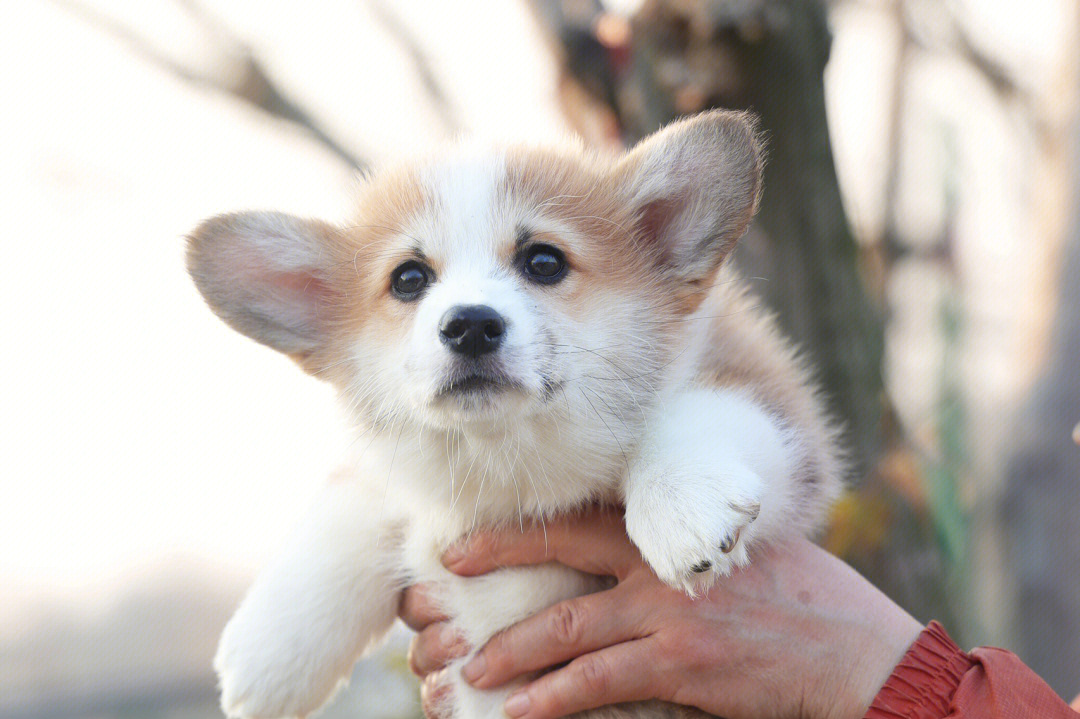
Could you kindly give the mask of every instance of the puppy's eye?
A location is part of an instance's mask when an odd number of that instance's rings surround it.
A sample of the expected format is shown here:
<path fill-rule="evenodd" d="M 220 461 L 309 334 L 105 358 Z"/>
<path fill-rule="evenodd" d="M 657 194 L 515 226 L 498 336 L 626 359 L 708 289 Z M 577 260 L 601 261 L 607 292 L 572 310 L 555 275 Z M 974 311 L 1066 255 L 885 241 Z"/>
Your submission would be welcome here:
<path fill-rule="evenodd" d="M 410 260 L 397 267 L 391 275 L 391 289 L 394 295 L 404 301 L 409 301 L 417 298 L 432 280 L 433 274 L 430 268 L 415 260 Z"/>
<path fill-rule="evenodd" d="M 565 276 L 567 267 L 565 256 L 561 251 L 554 247 L 542 244 L 533 246 L 527 250 L 524 256 L 522 268 L 526 276 L 533 281 L 545 284 L 552 284 L 558 282 Z"/>

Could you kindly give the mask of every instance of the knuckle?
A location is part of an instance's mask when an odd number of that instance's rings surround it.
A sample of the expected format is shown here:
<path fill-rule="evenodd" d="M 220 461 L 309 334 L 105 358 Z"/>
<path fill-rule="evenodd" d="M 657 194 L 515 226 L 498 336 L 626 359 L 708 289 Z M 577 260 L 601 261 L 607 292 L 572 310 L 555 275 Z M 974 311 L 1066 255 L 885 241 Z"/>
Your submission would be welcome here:
<path fill-rule="evenodd" d="M 594 655 L 590 655 L 581 660 L 579 668 L 579 676 L 582 689 L 590 695 L 597 696 L 605 696 L 609 691 L 612 685 L 612 677 L 611 670 L 606 661 Z"/>
<path fill-rule="evenodd" d="M 553 637 L 560 643 L 564 645 L 577 645 L 582 639 L 584 634 L 585 620 L 582 609 L 577 605 L 567 602 L 555 606 L 550 619 L 550 627 Z"/>

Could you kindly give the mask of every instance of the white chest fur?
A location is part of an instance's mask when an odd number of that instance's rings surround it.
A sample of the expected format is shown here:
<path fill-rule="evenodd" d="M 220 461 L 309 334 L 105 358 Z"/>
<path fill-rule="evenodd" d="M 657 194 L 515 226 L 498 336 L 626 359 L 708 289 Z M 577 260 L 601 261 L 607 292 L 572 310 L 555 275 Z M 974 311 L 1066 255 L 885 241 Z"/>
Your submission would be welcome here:
<path fill-rule="evenodd" d="M 382 432 L 365 450 L 356 476 L 331 485 L 290 546 L 290 551 L 259 578 L 226 630 L 215 662 L 222 679 L 224 709 L 232 716 L 293 716 L 314 710 L 327 698 L 364 649 L 384 633 L 395 617 L 400 589 L 410 582 L 428 582 L 468 643 L 478 648 L 500 629 L 557 601 L 599 589 L 605 581 L 555 565 L 501 570 L 480 578 L 456 578 L 439 561 L 448 545 L 477 526 L 512 526 L 593 500 L 626 501 L 629 535 L 663 580 L 693 591 L 747 558 L 745 547 L 762 536 L 783 534 L 797 497 L 790 470 L 796 445 L 770 416 L 740 392 L 688 388 L 667 398 L 665 415 L 654 418 L 639 445 L 616 441 L 617 434 L 589 446 L 583 432 L 546 458 L 534 447 L 513 452 L 474 438 L 456 451 L 448 437 L 440 453 L 424 434 Z M 480 692 L 463 683 L 456 662 L 451 668 L 457 718 L 501 717 L 500 706 L 514 686 Z M 734 553 L 721 548 L 725 539 L 741 528 L 743 535 Z M 713 568 L 702 575 L 693 571 L 705 561 Z M 541 446 L 560 447 L 540 432 Z"/>

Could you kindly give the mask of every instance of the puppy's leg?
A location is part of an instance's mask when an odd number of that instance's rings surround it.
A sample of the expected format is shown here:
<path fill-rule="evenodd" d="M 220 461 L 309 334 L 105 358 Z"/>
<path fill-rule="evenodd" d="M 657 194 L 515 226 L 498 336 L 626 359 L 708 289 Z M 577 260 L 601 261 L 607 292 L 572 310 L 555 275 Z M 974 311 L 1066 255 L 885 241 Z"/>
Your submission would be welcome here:
<path fill-rule="evenodd" d="M 392 625 L 398 605 L 398 585 L 393 568 L 399 564 L 401 526 L 378 522 L 370 500 L 356 483 L 340 482 L 328 487 L 290 542 L 287 553 L 259 576 L 223 632 L 214 662 L 222 690 L 221 705 L 228 717 L 257 717 L 261 719 L 306 716 L 325 703 L 350 672 L 360 653 Z"/>
<path fill-rule="evenodd" d="M 785 516 L 796 510 L 792 503 L 792 448 L 783 428 L 746 394 L 731 390 L 690 389 L 665 402 L 663 414 L 650 424 L 638 455 L 630 468 L 625 487 L 627 532 L 661 580 L 692 593 L 713 583 L 715 578 L 748 561 L 747 546 L 756 539 L 783 531 Z"/>
<path fill-rule="evenodd" d="M 502 569 L 483 576 L 466 578 L 451 577 L 446 581 L 445 610 L 455 617 L 454 624 L 466 641 L 477 650 L 500 630 L 560 601 L 596 591 L 608 585 L 604 579 L 551 563 L 535 567 Z M 490 690 L 478 690 L 466 683 L 461 672 L 463 665 L 475 655 L 475 651 L 468 656 L 453 662 L 447 668 L 446 679 L 452 687 L 454 702 L 450 715 L 455 719 L 505 719 L 502 706 L 511 693 L 533 678 L 535 674 L 518 678 L 507 684 Z"/>

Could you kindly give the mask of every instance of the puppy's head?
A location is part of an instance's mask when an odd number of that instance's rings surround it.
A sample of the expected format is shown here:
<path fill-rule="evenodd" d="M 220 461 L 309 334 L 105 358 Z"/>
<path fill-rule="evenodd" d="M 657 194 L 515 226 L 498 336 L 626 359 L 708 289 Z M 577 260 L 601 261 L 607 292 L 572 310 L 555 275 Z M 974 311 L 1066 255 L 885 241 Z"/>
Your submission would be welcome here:
<path fill-rule="evenodd" d="M 434 427 L 525 418 L 549 410 L 617 415 L 663 381 L 663 369 L 677 353 L 686 315 L 698 305 L 723 260 L 752 218 L 760 187 L 761 155 L 750 121 L 741 113 L 711 112 L 668 126 L 620 158 L 601 158 L 577 149 L 474 151 L 461 149 L 421 164 L 374 174 L 362 190 L 355 224 L 340 226 L 268 212 L 224 215 L 204 222 L 189 238 L 188 268 L 211 307 L 235 329 L 296 359 L 305 369 L 338 385 L 350 405 L 368 422 L 407 420 Z"/>

